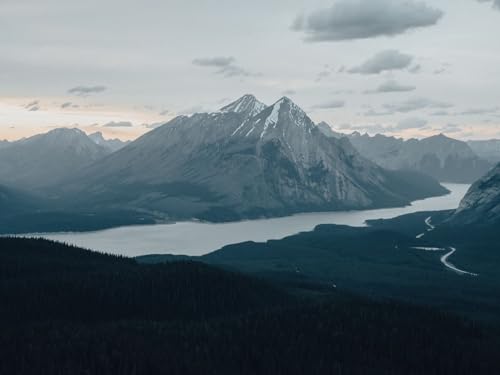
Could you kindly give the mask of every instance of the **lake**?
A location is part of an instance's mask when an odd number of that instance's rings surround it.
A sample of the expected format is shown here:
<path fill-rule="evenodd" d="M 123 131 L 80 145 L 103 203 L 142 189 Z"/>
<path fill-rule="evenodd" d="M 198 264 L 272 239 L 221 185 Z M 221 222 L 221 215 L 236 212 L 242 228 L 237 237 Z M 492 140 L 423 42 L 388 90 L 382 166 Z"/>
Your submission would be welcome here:
<path fill-rule="evenodd" d="M 120 227 L 101 231 L 78 233 L 52 233 L 38 235 L 44 238 L 75 245 L 80 247 L 103 252 L 128 256 L 136 256 L 152 254 L 203 255 L 227 245 L 248 241 L 263 242 L 272 239 L 280 239 L 301 232 L 313 230 L 319 224 L 334 224 L 356 226 L 364 226 L 366 220 L 377 219 L 387 219 L 410 213 L 421 211 L 435 211 L 453 209 L 457 208 L 470 185 L 464 184 L 443 184 L 451 193 L 445 196 L 430 198 L 413 202 L 410 206 L 395 208 L 385 209 L 299 214 L 280 218 L 264 219 L 225 223 L 208 223 L 191 221 L 166 224 Z"/>

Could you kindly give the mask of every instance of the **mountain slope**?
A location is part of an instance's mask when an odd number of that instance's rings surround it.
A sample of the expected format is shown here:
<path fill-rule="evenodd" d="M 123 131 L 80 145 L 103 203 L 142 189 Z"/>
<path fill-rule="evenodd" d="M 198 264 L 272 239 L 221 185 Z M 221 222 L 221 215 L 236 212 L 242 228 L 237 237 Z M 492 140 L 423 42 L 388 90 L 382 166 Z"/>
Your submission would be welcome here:
<path fill-rule="evenodd" d="M 500 224 L 500 164 L 499 164 L 482 178 L 471 186 L 471 187 L 453 216 L 450 221 L 456 225 L 461 225 L 474 224 L 479 225 Z"/>
<path fill-rule="evenodd" d="M 86 134 L 77 129 L 69 129 L 61 128 L 12 143 L 10 146 L 0 149 L 0 183 L 18 187 L 26 190 L 43 188 L 49 186 L 55 186 L 79 169 L 105 156 L 109 152 L 104 148 L 95 144 Z"/>
<path fill-rule="evenodd" d="M 396 170 L 401 169 L 411 169 L 427 174 L 443 182 L 472 183 L 486 173 L 492 167 L 491 163 L 478 157 L 466 143 L 445 136 L 441 134 L 420 140 L 412 139 L 405 141 L 401 139 L 379 135 L 372 137 L 365 134 L 354 133 L 348 136 L 353 145 L 361 154 L 385 168 Z"/>
<path fill-rule="evenodd" d="M 23 213 L 35 211 L 41 207 L 41 202 L 38 198 L 27 193 L 26 192 L 0 185 L 0 218 Z"/>
<path fill-rule="evenodd" d="M 96 133 L 89 134 L 88 137 L 98 145 L 99 145 L 105 148 L 110 152 L 114 152 L 124 147 L 131 142 L 129 141 L 123 141 L 117 138 L 111 139 L 105 139 L 102 133 L 103 132 L 94 132 Z"/>
<path fill-rule="evenodd" d="M 318 127 L 326 136 L 336 138 L 341 138 L 345 136 L 344 134 L 334 131 L 331 126 L 327 123 L 323 121 L 316 125 L 318 126 Z"/>
<path fill-rule="evenodd" d="M 173 374 L 193 375 L 204 374 L 232 375 L 236 374 L 291 375 L 340 373 L 345 374 L 385 374 L 438 375 L 492 374 L 499 365 L 497 331 L 443 312 L 391 302 L 380 302 L 351 296 L 332 287 L 302 290 L 300 299 L 276 286 L 250 277 L 194 262 L 142 265 L 130 259 L 105 255 L 42 240 L 0 238 L 0 328 L 1 374 L 47 375 L 60 374 Z M 442 350 L 452 345 L 453 350 Z"/>
<path fill-rule="evenodd" d="M 297 212 L 365 208 L 407 204 L 414 199 L 446 192 L 436 182 L 424 179 L 419 181 L 425 193 L 407 189 L 407 175 L 386 171 L 360 156 L 347 139 L 338 140 L 326 137 L 302 110 L 288 98 L 283 98 L 254 116 L 249 115 L 262 106 L 256 101 L 244 97 L 221 112 L 178 117 L 167 124 L 148 133 L 126 147 L 88 168 L 70 187 L 74 194 L 83 191 L 90 195 L 84 204 L 114 205 L 121 207 L 125 204 L 135 208 L 164 213 L 171 217 L 194 217 L 215 220 L 229 220 L 253 217 L 281 215 Z"/>

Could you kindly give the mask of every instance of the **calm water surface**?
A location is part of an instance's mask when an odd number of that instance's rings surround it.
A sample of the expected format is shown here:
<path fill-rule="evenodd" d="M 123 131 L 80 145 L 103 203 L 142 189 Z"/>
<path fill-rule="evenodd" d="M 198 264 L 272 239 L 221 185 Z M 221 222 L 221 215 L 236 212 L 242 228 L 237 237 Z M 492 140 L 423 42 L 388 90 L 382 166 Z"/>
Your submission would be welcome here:
<path fill-rule="evenodd" d="M 264 242 L 271 239 L 279 239 L 301 232 L 313 230 L 319 224 L 334 224 L 356 226 L 364 226 L 366 220 L 375 219 L 387 219 L 406 214 L 421 211 L 433 211 L 455 209 L 467 191 L 470 185 L 462 184 L 442 184 L 452 192 L 445 196 L 416 201 L 410 206 L 398 208 L 339 212 L 300 214 L 281 218 L 265 219 L 218 224 L 194 222 L 180 222 L 172 224 L 166 224 L 120 227 L 101 231 L 80 233 L 52 233 L 39 235 L 45 238 L 75 245 L 81 247 L 98 251 L 129 256 L 134 256 L 154 254 L 203 255 L 227 245 L 247 241 Z"/>

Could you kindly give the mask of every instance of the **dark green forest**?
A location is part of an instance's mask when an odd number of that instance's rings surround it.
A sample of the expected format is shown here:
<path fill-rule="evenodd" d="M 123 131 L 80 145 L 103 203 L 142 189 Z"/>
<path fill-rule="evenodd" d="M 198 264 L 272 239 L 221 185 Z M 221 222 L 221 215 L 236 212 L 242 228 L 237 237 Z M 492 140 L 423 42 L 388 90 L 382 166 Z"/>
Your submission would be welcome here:
<path fill-rule="evenodd" d="M 344 292 L 336 288 L 291 287 L 196 262 L 184 261 L 152 265 L 138 263 L 132 259 L 100 254 L 43 240 L 0 238 L 0 331 L 0 374 L 306 374 L 494 374 L 500 367 L 498 328 L 433 309 L 389 301 L 376 301 Z"/>

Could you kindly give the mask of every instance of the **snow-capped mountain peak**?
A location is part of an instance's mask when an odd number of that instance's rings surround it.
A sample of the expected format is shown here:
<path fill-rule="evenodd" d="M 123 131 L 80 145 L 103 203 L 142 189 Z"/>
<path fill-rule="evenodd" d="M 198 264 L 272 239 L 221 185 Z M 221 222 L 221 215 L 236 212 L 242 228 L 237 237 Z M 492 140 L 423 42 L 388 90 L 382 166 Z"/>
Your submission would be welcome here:
<path fill-rule="evenodd" d="M 246 94 L 237 100 L 221 108 L 220 112 L 233 112 L 243 114 L 248 117 L 252 117 L 258 114 L 265 109 L 267 105 L 259 101 L 255 96 L 250 94 Z"/>

